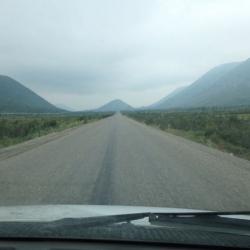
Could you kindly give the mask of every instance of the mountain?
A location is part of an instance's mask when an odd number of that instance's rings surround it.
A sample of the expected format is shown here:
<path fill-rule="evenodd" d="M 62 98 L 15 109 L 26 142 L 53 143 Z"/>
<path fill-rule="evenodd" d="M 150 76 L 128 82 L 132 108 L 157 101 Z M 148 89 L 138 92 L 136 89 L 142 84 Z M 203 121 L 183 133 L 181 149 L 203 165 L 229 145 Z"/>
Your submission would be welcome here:
<path fill-rule="evenodd" d="M 27 88 L 17 81 L 7 76 L 0 75 L 0 113 L 47 113 L 62 112 L 62 110 L 57 108 L 29 89 Z"/>
<path fill-rule="evenodd" d="M 159 104 L 154 107 L 154 109 L 182 108 L 207 107 L 224 107 L 244 105 L 250 105 L 250 59 L 240 63 L 230 63 L 221 65 L 214 68 L 209 71 L 203 76 L 180 92 L 171 97 L 168 98 Z"/>
<path fill-rule="evenodd" d="M 155 103 L 151 104 L 151 105 L 144 108 L 145 110 L 145 108 L 148 109 L 153 109 L 158 106 L 165 102 L 166 101 L 170 98 L 174 97 L 175 95 L 179 93 L 187 87 L 184 86 L 182 87 L 180 87 L 176 89 L 166 96 L 161 99 Z"/>
<path fill-rule="evenodd" d="M 62 104 L 55 104 L 56 107 L 60 109 L 72 112 L 76 111 L 74 109 L 66 105 Z"/>
<path fill-rule="evenodd" d="M 95 111 L 103 112 L 107 112 L 110 111 L 114 112 L 125 111 L 130 111 L 135 110 L 130 105 L 126 103 L 121 100 L 117 99 L 118 100 L 114 100 L 102 106 Z"/>

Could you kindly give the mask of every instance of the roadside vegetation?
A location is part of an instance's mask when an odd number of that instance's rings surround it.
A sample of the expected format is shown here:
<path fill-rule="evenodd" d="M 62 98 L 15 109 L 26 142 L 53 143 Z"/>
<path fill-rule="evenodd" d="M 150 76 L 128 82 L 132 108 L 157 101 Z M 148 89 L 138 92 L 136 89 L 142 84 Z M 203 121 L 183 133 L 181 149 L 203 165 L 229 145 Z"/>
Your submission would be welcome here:
<path fill-rule="evenodd" d="M 85 113 L 77 114 L 71 113 L 73 114 L 61 115 L 0 115 L 0 148 L 6 147 L 15 144 L 37 137 L 48 134 L 54 132 L 61 131 L 65 129 L 70 128 L 105 118 L 112 115 L 112 113 Z"/>
<path fill-rule="evenodd" d="M 178 111 L 171 112 L 169 111 L 151 111 L 127 112 L 124 114 L 140 122 L 156 127 L 160 129 L 192 140 L 236 155 L 243 158 L 250 160 L 250 109 L 231 110 L 202 109 L 204 110 Z"/>

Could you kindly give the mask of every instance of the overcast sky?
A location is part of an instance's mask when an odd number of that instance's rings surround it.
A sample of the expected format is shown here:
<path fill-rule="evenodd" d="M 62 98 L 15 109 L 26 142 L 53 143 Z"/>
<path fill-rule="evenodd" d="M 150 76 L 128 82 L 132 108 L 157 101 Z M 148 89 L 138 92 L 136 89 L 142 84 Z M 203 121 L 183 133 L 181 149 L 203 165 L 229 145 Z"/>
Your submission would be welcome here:
<path fill-rule="evenodd" d="M 8 75 L 18 80 L 54 104 L 64 104 L 78 110 L 94 108 L 116 98 L 120 98 L 134 106 L 143 106 L 158 100 L 176 88 L 191 83 L 208 70 L 216 65 L 228 62 L 245 60 L 250 57 L 250 0 L 244 0 L 171 0 L 31 0 L 0 0 L 0 74 Z"/>

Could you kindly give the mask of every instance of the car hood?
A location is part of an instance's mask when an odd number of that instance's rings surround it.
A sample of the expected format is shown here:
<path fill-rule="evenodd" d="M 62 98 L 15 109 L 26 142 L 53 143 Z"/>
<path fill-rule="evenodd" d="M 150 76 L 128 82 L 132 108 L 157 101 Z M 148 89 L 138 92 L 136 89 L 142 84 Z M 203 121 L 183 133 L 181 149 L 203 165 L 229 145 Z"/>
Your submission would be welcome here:
<path fill-rule="evenodd" d="M 101 216 L 116 215 L 121 214 L 144 213 L 150 212 L 151 213 L 160 213 L 183 212 L 201 212 L 205 210 L 198 210 L 175 208 L 149 207 L 135 206 L 126 206 L 86 205 L 38 205 L 33 206 L 0 206 L 0 222 L 7 221 L 50 221 L 57 220 L 65 218 L 80 218 Z"/>
<path fill-rule="evenodd" d="M 183 213 L 206 212 L 210 212 L 207 210 L 201 210 L 181 208 L 159 207 L 130 206 L 124 206 L 102 205 L 33 205 L 31 206 L 0 206 L 0 222 L 9 221 L 22 221 L 47 222 L 61 219 L 66 218 L 81 218 L 102 216 L 117 215 L 122 214 L 145 213 Z M 247 220 L 250 220 L 250 215 L 227 215 L 223 217 L 228 217 Z"/>

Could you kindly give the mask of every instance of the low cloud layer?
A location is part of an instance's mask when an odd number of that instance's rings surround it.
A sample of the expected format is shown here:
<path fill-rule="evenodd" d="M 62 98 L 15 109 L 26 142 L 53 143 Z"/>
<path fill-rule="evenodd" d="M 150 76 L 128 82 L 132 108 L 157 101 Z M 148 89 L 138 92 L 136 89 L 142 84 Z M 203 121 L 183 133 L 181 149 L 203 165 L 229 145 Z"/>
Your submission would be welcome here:
<path fill-rule="evenodd" d="M 228 62 L 246 60 L 250 55 L 250 1 L 246 0 L 185 0 L 181 1 L 175 0 L 75 0 L 71 1 L 67 0 L 0 0 L 1 5 L 0 12 L 0 74 L 4 74 L 14 77 L 53 103 L 62 103 L 77 109 L 87 109 L 96 107 L 112 99 L 121 98 L 135 106 L 145 105 L 157 100 L 164 96 L 173 89 L 191 82 L 215 65 Z"/>

